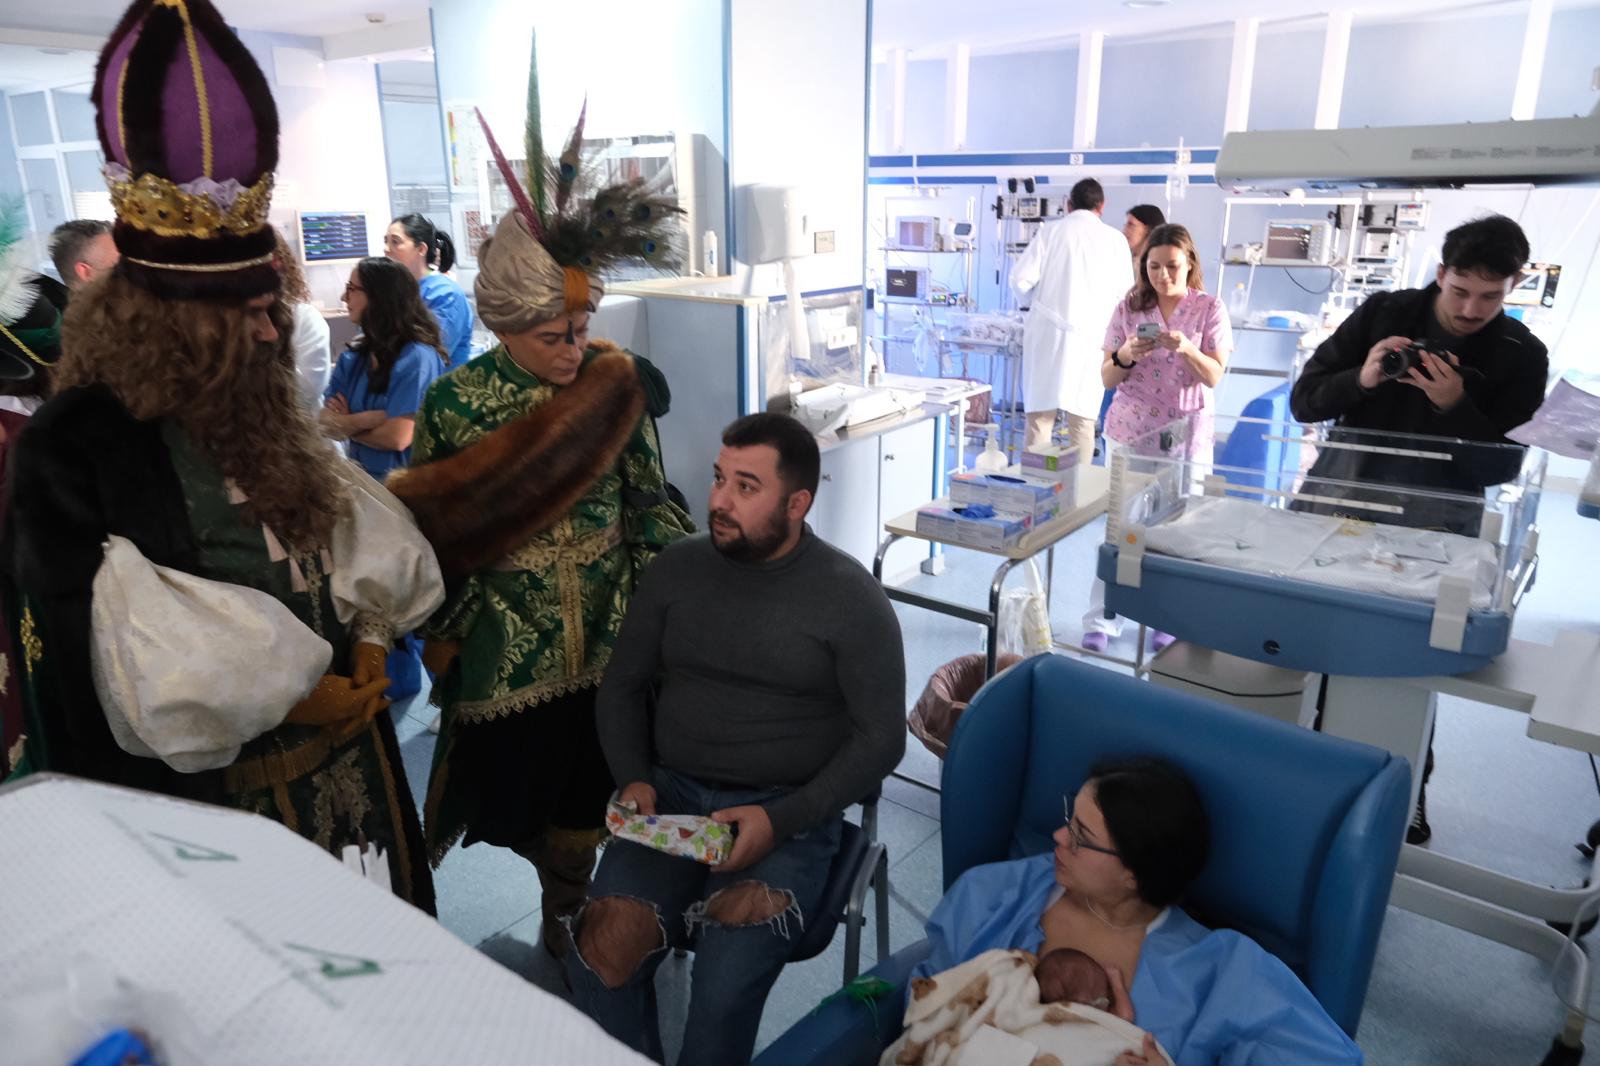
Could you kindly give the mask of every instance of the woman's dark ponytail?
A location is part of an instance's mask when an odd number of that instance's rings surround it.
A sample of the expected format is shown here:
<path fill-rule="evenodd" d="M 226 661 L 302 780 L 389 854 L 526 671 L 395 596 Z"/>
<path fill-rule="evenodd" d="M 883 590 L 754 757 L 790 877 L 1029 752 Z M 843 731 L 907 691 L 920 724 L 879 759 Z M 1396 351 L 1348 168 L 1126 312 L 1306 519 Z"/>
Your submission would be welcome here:
<path fill-rule="evenodd" d="M 433 223 L 422 214 L 414 212 L 394 219 L 393 223 L 398 223 L 411 241 L 427 246 L 426 265 L 436 267 L 440 273 L 448 273 L 456 263 L 457 257 L 453 241 L 447 232 L 435 227 Z"/>

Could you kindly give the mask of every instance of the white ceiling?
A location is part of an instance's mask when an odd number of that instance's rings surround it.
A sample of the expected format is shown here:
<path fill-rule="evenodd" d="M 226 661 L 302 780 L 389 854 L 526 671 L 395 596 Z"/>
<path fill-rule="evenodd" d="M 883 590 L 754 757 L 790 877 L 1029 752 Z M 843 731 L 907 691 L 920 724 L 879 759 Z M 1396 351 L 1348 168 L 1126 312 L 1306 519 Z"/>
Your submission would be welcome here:
<path fill-rule="evenodd" d="M 85 82 L 91 81 L 97 56 L 93 53 L 84 51 L 61 54 L 48 53 L 38 48 L 18 45 L 0 44 L 0 92 L 16 86 L 37 83 L 63 84 L 78 80 Z"/>
<path fill-rule="evenodd" d="M 239 28 L 321 37 L 369 27 L 366 13 L 382 13 L 388 22 L 401 22 L 427 16 L 428 0 L 244 0 L 215 0 L 216 5 L 230 24 Z M 0 0 L 0 27 L 102 35 L 109 33 L 127 6 L 127 0 L 51 0 L 43 5 L 35 0 Z"/>
<path fill-rule="evenodd" d="M 1011 0 L 985 5 L 969 0 L 873 0 L 873 42 L 875 56 L 881 60 L 888 49 L 901 48 L 928 55 L 937 54 L 960 42 L 979 50 L 1012 51 L 1072 40 L 1085 31 L 1102 31 L 1107 37 L 1161 35 L 1212 27 L 1218 30 L 1237 19 L 1259 17 L 1267 29 L 1272 23 L 1319 18 L 1332 9 L 1353 11 L 1357 22 L 1400 19 L 1422 15 L 1527 11 L 1527 0 L 1497 0 L 1485 4 L 1454 0 L 1366 0 L 1356 3 L 1327 0 L 1175 0 L 1162 7 L 1132 10 L 1120 0 Z M 1593 6 L 1598 0 L 1557 0 L 1557 8 Z"/>

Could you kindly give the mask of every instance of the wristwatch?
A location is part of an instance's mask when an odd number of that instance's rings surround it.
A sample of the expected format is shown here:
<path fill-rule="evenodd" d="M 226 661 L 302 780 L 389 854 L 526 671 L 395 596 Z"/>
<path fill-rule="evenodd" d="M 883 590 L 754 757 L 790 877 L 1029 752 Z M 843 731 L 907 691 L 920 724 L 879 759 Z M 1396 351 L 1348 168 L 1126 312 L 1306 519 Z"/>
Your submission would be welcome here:
<path fill-rule="evenodd" d="M 1113 365 L 1119 368 L 1131 370 L 1136 366 L 1135 362 L 1124 363 L 1120 359 L 1117 352 L 1113 351 L 1109 356 Z"/>

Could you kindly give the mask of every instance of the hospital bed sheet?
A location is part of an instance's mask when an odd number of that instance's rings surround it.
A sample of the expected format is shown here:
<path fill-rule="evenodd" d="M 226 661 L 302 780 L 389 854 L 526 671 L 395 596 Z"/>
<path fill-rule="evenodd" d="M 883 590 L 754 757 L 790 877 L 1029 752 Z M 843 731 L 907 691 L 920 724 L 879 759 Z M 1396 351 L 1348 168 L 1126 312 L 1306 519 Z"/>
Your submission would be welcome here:
<path fill-rule="evenodd" d="M 1494 544 L 1474 538 L 1431 530 L 1413 529 L 1266 507 L 1236 498 L 1193 497 L 1177 517 L 1146 529 L 1147 550 L 1245 571 L 1292 578 L 1353 591 L 1426 602 L 1435 601 L 1441 577 L 1463 577 L 1470 583 L 1473 610 L 1491 609 L 1499 562 Z"/>

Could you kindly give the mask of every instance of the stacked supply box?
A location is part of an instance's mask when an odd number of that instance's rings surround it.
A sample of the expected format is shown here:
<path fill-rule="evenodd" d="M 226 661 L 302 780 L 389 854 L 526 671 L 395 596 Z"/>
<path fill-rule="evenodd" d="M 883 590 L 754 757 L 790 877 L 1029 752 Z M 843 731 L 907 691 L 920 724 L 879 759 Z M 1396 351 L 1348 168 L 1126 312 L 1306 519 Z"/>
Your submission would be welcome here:
<path fill-rule="evenodd" d="M 1060 513 L 1064 497 L 1062 483 L 1054 478 L 1019 477 L 1007 474 L 962 473 L 951 476 L 950 500 L 955 505 L 977 504 L 990 506 L 998 512 L 1006 512 L 1027 516 L 1034 525 L 1049 521 Z"/>
<path fill-rule="evenodd" d="M 1035 523 L 1030 516 L 996 511 L 985 505 L 973 505 L 969 508 L 959 504 L 949 508 L 931 505 L 918 509 L 915 527 L 918 533 L 949 543 L 978 548 L 1003 549 L 1015 545 Z"/>
<path fill-rule="evenodd" d="M 1064 497 L 1071 500 L 1074 492 L 1080 457 L 1079 448 L 1050 446 L 1024 451 L 1021 456 L 1020 464 L 1024 477 L 1056 481 L 1061 485 Z"/>

